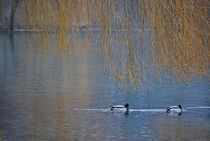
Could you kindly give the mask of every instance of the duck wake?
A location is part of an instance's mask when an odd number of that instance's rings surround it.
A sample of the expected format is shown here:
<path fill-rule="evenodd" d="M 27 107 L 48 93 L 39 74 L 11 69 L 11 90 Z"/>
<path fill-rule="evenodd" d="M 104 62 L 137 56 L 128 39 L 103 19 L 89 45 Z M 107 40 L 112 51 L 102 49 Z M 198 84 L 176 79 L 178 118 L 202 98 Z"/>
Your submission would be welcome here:
<path fill-rule="evenodd" d="M 164 112 L 167 110 L 165 109 L 129 109 L 129 112 Z M 93 111 L 104 112 L 108 112 L 111 110 L 109 109 L 73 109 L 76 111 Z M 210 107 L 208 106 L 199 106 L 197 107 L 187 107 L 183 109 L 183 111 L 187 111 L 187 109 L 210 109 Z"/>
<path fill-rule="evenodd" d="M 164 112 L 167 110 L 163 109 L 129 109 L 129 112 Z M 95 111 L 106 112 L 110 111 L 110 109 L 75 109 L 73 110 L 80 111 Z"/>
<path fill-rule="evenodd" d="M 208 106 L 200 106 L 196 107 L 188 107 L 185 109 L 210 109 L 210 107 Z"/>

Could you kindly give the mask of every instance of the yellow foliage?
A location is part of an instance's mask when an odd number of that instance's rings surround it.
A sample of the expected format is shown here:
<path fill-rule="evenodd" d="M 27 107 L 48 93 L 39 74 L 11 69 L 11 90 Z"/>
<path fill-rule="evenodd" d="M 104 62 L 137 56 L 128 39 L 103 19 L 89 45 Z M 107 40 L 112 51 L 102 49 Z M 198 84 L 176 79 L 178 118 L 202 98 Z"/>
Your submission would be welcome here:
<path fill-rule="evenodd" d="M 49 38 L 49 34 L 54 33 L 57 39 L 57 33 L 59 40 L 59 47 L 53 47 L 57 50 L 62 52 L 68 47 L 73 46 L 71 39 L 74 39 L 70 36 L 74 31 L 79 32 L 84 29 L 91 34 L 86 34 L 86 38 L 87 42 L 96 42 L 90 37 L 92 33 L 99 31 L 101 47 L 109 70 L 116 80 L 122 83 L 126 81 L 130 82 L 132 86 L 139 86 L 143 82 L 148 82 L 151 78 L 147 76 L 155 74 L 161 77 L 162 74 L 168 73 L 168 76 L 176 76 L 178 80 L 186 82 L 198 77 L 209 76 L 209 70 L 210 51 L 209 46 L 209 23 L 208 18 L 209 5 L 207 1 L 181 0 L 120 0 L 35 0 L 31 1 L 27 0 L 23 0 L 24 8 L 23 12 L 25 15 L 25 19 L 22 23 L 23 28 L 31 28 L 40 30 L 44 32 L 45 49 L 49 50 Z M 52 44 L 50 44 L 52 49 Z"/>

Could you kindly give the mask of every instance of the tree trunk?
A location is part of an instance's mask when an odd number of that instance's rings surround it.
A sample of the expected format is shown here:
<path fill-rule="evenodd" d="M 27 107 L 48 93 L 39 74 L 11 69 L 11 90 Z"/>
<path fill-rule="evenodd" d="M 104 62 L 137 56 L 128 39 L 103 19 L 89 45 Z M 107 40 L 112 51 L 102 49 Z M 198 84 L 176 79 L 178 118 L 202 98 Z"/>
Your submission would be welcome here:
<path fill-rule="evenodd" d="M 12 0 L 12 4 L 10 18 L 10 24 L 9 28 L 10 30 L 14 30 L 14 22 L 15 14 L 17 9 L 18 3 L 21 1 L 19 0 Z"/>
<path fill-rule="evenodd" d="M 2 11 L 3 13 L 2 6 L 2 1 L 0 1 L 0 32 L 2 29 L 2 20 L 3 22 L 2 15 Z"/>

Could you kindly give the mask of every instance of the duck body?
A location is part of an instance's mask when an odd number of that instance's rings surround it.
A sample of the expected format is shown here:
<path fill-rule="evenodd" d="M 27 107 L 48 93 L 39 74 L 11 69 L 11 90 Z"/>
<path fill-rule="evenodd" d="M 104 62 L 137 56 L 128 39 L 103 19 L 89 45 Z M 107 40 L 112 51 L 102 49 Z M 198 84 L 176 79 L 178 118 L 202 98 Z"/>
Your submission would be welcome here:
<path fill-rule="evenodd" d="M 118 105 L 110 106 L 110 110 L 113 111 L 120 111 L 124 112 L 129 111 L 129 104 L 127 103 L 124 105 Z"/>
<path fill-rule="evenodd" d="M 166 113 L 173 113 L 171 114 L 176 113 L 182 113 L 182 109 L 181 105 L 177 105 L 179 106 L 168 106 L 166 109 Z"/>

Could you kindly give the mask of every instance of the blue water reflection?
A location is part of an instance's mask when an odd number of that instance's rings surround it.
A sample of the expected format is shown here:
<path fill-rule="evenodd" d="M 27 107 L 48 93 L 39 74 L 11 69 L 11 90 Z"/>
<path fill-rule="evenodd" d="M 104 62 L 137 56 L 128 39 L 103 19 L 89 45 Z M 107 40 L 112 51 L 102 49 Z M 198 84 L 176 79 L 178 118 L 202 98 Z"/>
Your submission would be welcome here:
<path fill-rule="evenodd" d="M 118 85 L 106 76 L 104 71 L 103 60 L 93 52 L 83 49 L 82 50 L 72 49 L 73 55 L 67 55 L 61 56 L 55 53 L 49 53 L 40 51 L 34 43 L 34 36 L 19 34 L 15 34 L 13 39 L 14 43 L 12 43 L 7 34 L 0 34 L 0 137 L 8 141 L 39 140 L 48 141 L 79 140 L 91 141 L 98 140 L 120 140 L 125 141 L 129 140 L 133 141 L 140 140 L 209 140 L 210 136 L 210 108 L 191 108 L 189 107 L 210 106 L 210 91 L 209 80 L 198 81 L 185 85 L 180 84 L 175 81 L 165 81 L 165 80 L 154 82 L 150 85 L 146 85 L 141 89 L 133 89 L 129 88 L 123 89 L 119 89 Z M 77 109 L 107 109 L 110 105 L 117 104 L 123 104 L 128 102 L 132 109 L 163 109 L 167 106 L 181 104 L 185 110 L 181 116 L 172 116 L 167 114 L 163 111 L 155 112 L 149 111 L 136 111 L 130 112 L 128 116 L 123 113 L 113 113 L 105 111 L 95 110 L 74 110 Z"/>

